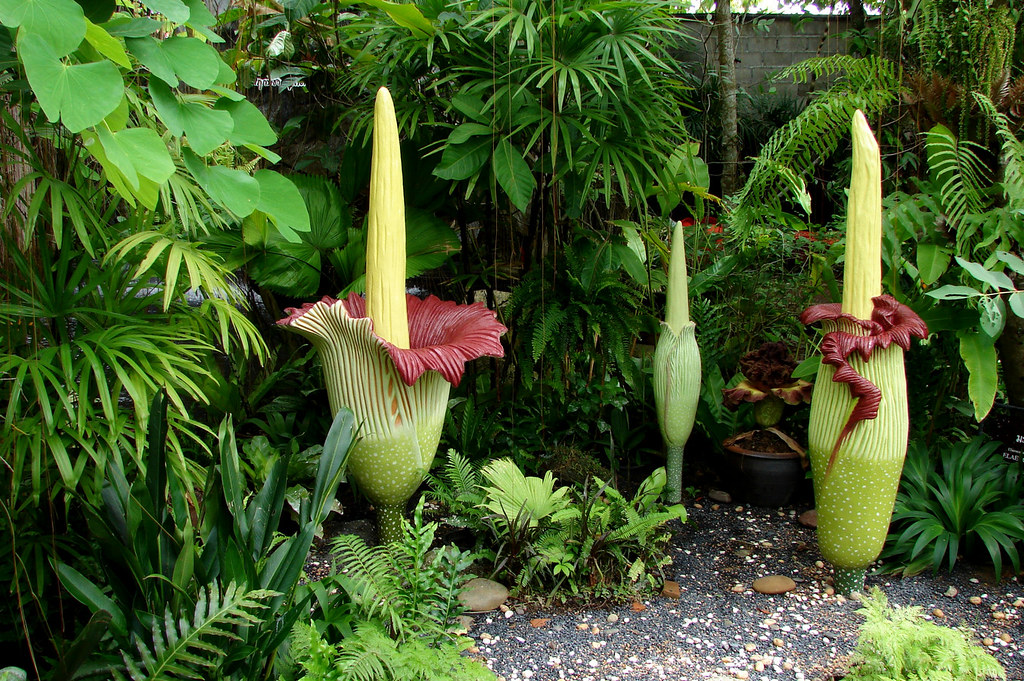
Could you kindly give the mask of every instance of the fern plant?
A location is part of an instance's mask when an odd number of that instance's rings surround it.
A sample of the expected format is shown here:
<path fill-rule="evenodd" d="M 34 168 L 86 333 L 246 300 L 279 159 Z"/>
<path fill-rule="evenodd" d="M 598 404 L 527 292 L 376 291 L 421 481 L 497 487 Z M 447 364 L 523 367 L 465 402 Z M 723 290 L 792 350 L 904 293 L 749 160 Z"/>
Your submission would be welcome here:
<path fill-rule="evenodd" d="M 636 287 L 625 281 L 616 251 L 608 241 L 600 243 L 582 236 L 564 249 L 559 260 L 550 267 L 533 268 L 513 291 L 505 309 L 514 332 L 513 344 L 527 388 L 533 383 L 535 369 L 542 378 L 550 377 L 552 386 L 567 386 L 572 373 L 603 379 L 606 370 L 622 377 L 627 385 L 637 388 L 641 383 L 640 371 L 630 357 L 630 347 L 645 322 L 640 313 L 642 298 Z"/>
<path fill-rule="evenodd" d="M 850 672 L 844 678 L 850 681 L 981 681 L 987 679 L 1007 679 L 1006 674 L 1000 663 L 981 648 L 972 644 L 970 633 L 965 630 L 948 628 L 922 619 L 920 607 L 889 607 L 887 597 L 876 587 L 862 602 L 864 606 L 858 611 L 865 617 L 852 658 Z"/>
<path fill-rule="evenodd" d="M 302 681 L 433 681 L 437 679 L 452 681 L 485 681 L 494 679 L 495 675 L 486 666 L 461 655 L 453 646 L 432 647 L 422 640 L 415 638 L 401 643 L 392 638 L 379 622 L 367 621 L 356 625 L 353 635 L 338 644 L 327 643 L 313 628 L 306 629 L 310 640 L 308 654 L 301 662 L 305 673 Z"/>
<path fill-rule="evenodd" d="M 893 61 L 877 56 L 859 58 L 843 55 L 810 59 L 783 70 L 777 78 L 801 83 L 828 77 L 839 77 L 834 85 L 810 102 L 806 108 L 776 131 L 762 148 L 742 189 L 732 200 L 730 223 L 737 232 L 744 233 L 783 210 L 782 198 L 793 201 L 809 214 L 811 209 L 807 181 L 818 164 L 831 156 L 848 135 L 849 122 L 858 108 L 870 117 L 898 100 L 900 89 L 899 73 Z"/>
<path fill-rule="evenodd" d="M 682 504 L 664 508 L 657 501 L 667 481 L 665 469 L 660 467 L 641 483 L 634 499 L 628 500 L 610 484 L 595 477 L 584 486 L 579 494 L 577 505 L 579 512 L 570 515 L 558 530 L 549 532 L 538 542 L 538 560 L 547 562 L 554 578 L 553 593 L 566 586 L 574 595 L 584 591 L 596 594 L 608 592 L 637 591 L 647 585 L 646 580 L 654 581 L 654 573 L 658 572 L 672 560 L 664 550 L 671 537 L 665 525 L 675 519 L 685 522 L 686 512 Z"/>
<path fill-rule="evenodd" d="M 456 639 L 452 622 L 463 610 L 457 598 L 461 584 L 470 578 L 465 571 L 473 562 L 473 555 L 451 546 L 432 551 L 437 524 L 423 522 L 424 501 L 421 497 L 411 523 L 403 520 L 403 540 L 383 546 L 371 547 L 354 535 L 341 535 L 333 540 L 332 545 L 343 570 L 333 578 L 362 619 L 380 622 L 390 637 L 401 643 L 416 639 L 432 644 Z"/>
<path fill-rule="evenodd" d="M 482 486 L 483 478 L 479 470 L 465 457 L 454 449 L 449 449 L 442 473 L 428 475 L 429 489 L 426 493 L 427 497 L 445 508 L 445 522 L 452 526 L 478 530 L 484 529 L 483 516 L 487 513 L 482 504 L 485 494 Z"/>
<path fill-rule="evenodd" d="M 114 679 L 129 678 L 133 681 L 159 681 L 175 679 L 217 678 L 220 674 L 229 642 L 242 641 L 237 631 L 260 623 L 263 618 L 259 613 L 267 607 L 264 602 L 278 594 L 264 590 L 250 590 L 243 585 L 230 584 L 222 590 L 216 581 L 200 591 L 190 620 L 166 608 L 162 618 L 153 618 L 151 625 L 151 639 L 145 640 L 139 636 L 132 636 L 135 651 L 121 650 L 126 672 L 113 670 Z"/>
<path fill-rule="evenodd" d="M 589 479 L 582 488 L 556 487 L 550 471 L 542 478 L 524 475 L 510 460 L 498 460 L 481 471 L 489 484 L 483 506 L 493 512 L 486 518 L 497 545 L 494 560 L 496 573 L 505 573 L 522 589 L 545 589 L 552 595 L 564 590 L 574 595 L 585 593 L 594 595 L 638 590 L 654 579 L 652 575 L 671 560 L 663 550 L 671 536 L 664 526 L 673 519 L 685 520 L 685 509 L 680 505 L 664 508 L 657 500 L 667 481 L 665 469 L 659 468 L 643 481 L 634 497 L 629 501 L 611 485 L 597 478 Z"/>

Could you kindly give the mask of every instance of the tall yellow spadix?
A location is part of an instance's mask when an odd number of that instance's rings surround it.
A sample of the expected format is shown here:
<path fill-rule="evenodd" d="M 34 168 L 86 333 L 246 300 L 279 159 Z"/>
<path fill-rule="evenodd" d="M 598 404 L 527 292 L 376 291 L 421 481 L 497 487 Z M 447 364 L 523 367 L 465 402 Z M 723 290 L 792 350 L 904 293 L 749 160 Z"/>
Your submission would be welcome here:
<path fill-rule="evenodd" d="M 856 110 L 852 122 L 852 171 L 848 199 L 847 236 L 842 311 L 859 319 L 870 319 L 873 309 L 873 298 L 882 294 L 881 279 L 882 207 L 881 164 L 878 144 L 862 111 Z"/>
<path fill-rule="evenodd" d="M 375 105 L 366 260 L 366 315 L 373 321 L 375 334 L 400 348 L 410 348 L 406 295 L 406 254 L 404 196 L 399 135 L 392 99 L 388 90 L 383 87 L 378 90 Z"/>

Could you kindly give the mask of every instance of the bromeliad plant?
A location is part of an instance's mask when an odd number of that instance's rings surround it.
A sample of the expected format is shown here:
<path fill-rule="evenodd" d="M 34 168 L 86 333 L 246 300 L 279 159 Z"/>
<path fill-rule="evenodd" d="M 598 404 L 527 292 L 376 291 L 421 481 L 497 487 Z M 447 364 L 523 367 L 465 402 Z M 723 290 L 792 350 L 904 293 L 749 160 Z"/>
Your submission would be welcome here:
<path fill-rule="evenodd" d="M 909 348 L 911 336 L 927 337 L 926 324 L 912 311 L 881 291 L 881 166 L 878 146 L 862 112 L 858 111 L 852 120 L 853 166 L 849 198 L 843 303 L 810 306 L 800 317 L 805 324 L 823 322 L 825 334 L 820 347 L 822 356 L 811 408 L 808 438 L 818 517 L 818 538 L 822 553 L 834 566 L 837 589 L 844 593 L 863 590 L 865 568 L 878 557 L 886 538 L 908 441 L 909 417 L 903 355 Z"/>
<path fill-rule="evenodd" d="M 676 504 L 680 501 L 682 488 L 682 463 L 684 448 L 692 430 L 700 396 L 701 380 L 701 358 L 695 335 L 695 325 L 689 318 L 688 286 L 682 223 L 676 222 L 673 233 L 666 306 L 666 318 L 655 350 L 653 383 L 658 422 L 666 446 L 667 464 L 667 480 L 665 486 L 665 497 L 668 503 Z"/>
<path fill-rule="evenodd" d="M 483 356 L 504 356 L 499 338 L 506 329 L 483 304 L 459 305 L 430 296 L 424 300 L 406 293 L 404 196 L 398 130 L 392 100 L 387 88 L 379 89 L 376 102 L 368 225 L 366 299 L 352 293 L 344 300 L 329 298 L 286 310 L 290 315 L 278 323 L 309 338 L 321 355 L 331 411 L 352 408 L 360 425 L 360 438 L 347 461 L 350 477 L 378 509 L 380 537 L 387 542 L 401 539 L 401 520 L 407 500 L 413 495 L 429 469 L 439 441 L 451 385 L 459 385 L 466 361 Z"/>

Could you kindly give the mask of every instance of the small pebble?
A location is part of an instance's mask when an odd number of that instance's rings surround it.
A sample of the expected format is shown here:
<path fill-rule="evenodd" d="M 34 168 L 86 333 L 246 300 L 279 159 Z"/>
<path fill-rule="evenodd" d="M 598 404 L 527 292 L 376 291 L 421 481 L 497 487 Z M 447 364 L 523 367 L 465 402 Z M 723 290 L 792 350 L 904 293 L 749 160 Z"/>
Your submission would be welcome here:
<path fill-rule="evenodd" d="M 1005 643 L 1011 643 L 1013 639 L 1012 638 L 1010 634 L 1005 632 L 1001 634 L 1000 634 L 999 638 Z"/>
<path fill-rule="evenodd" d="M 748 644 L 745 644 L 744 648 L 747 652 L 751 652 L 755 651 L 757 647 L 755 644 L 751 643 L 746 643 Z"/>
<path fill-rule="evenodd" d="M 734 672 L 735 678 L 743 680 L 749 679 L 749 673 L 745 670 L 737 670 Z"/>
<path fill-rule="evenodd" d="M 969 598 L 969 602 L 972 604 L 976 605 L 980 605 L 982 603 L 982 599 L 978 596 L 973 596 Z"/>
<path fill-rule="evenodd" d="M 957 588 L 951 585 L 943 595 L 949 598 L 953 598 L 957 596 L 958 592 Z"/>
<path fill-rule="evenodd" d="M 735 593 L 742 593 L 745 589 L 743 585 L 738 583 L 731 587 L 731 591 Z"/>
<path fill-rule="evenodd" d="M 993 619 L 998 620 L 1005 620 L 1006 618 L 1006 614 L 1001 611 L 997 611 L 992 613 L 992 615 Z"/>
<path fill-rule="evenodd" d="M 935 608 L 932 612 L 933 616 L 940 619 L 945 617 L 945 615 L 941 609 L 937 608 Z"/>
<path fill-rule="evenodd" d="M 986 647 L 990 647 L 994 645 L 994 641 L 992 638 L 986 637 L 982 639 L 982 645 Z"/>
<path fill-rule="evenodd" d="M 784 642 L 782 638 L 775 637 L 772 642 L 775 647 L 780 647 L 780 648 L 784 646 Z"/>
<path fill-rule="evenodd" d="M 619 616 L 615 613 L 610 613 L 607 617 L 607 621 L 610 623 L 614 623 L 618 622 L 619 618 Z"/>

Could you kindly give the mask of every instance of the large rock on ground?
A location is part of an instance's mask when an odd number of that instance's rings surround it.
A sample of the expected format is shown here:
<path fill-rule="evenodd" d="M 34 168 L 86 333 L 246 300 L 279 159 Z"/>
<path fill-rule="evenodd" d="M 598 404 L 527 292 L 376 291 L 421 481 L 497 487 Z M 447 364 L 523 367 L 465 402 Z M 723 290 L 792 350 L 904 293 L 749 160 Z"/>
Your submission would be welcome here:
<path fill-rule="evenodd" d="M 780 575 L 768 576 L 757 579 L 752 583 L 752 588 L 759 593 L 771 595 L 785 593 L 793 590 L 796 586 L 795 582 L 791 578 Z"/>
<path fill-rule="evenodd" d="M 475 578 L 466 583 L 458 597 L 460 601 L 468 612 L 487 612 L 497 608 L 508 598 L 508 589 L 500 583 L 484 578 Z"/>

